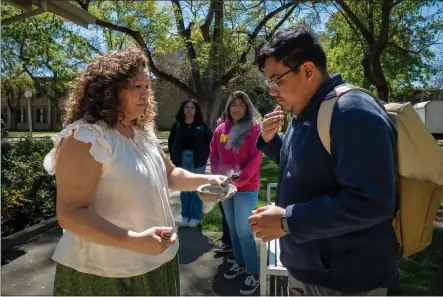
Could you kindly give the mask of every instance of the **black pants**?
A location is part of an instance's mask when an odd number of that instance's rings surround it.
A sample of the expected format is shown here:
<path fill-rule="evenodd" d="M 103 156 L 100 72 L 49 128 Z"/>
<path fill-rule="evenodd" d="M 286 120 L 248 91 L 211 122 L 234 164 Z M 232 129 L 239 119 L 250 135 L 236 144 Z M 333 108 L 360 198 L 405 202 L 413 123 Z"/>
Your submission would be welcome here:
<path fill-rule="evenodd" d="M 224 210 L 221 202 L 218 203 L 218 204 L 222 214 L 222 229 L 223 227 L 222 243 L 231 247 L 232 247 L 231 237 L 230 236 L 230 232 L 225 216 Z"/>

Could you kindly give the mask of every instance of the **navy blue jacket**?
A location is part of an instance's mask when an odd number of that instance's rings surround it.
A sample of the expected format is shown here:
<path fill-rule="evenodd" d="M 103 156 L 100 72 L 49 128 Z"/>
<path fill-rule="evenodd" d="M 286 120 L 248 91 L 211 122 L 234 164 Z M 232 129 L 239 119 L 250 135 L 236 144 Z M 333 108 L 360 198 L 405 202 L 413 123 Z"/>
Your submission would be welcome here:
<path fill-rule="evenodd" d="M 390 218 L 394 211 L 396 197 L 395 174 L 395 150 L 397 139 L 396 129 L 384 111 L 380 108 L 372 97 L 359 91 L 352 91 L 342 96 L 334 108 L 331 123 L 331 156 L 325 149 L 320 140 L 317 129 L 317 119 L 320 103 L 335 86 L 345 83 L 340 74 L 336 74 L 323 84 L 312 98 L 307 108 L 299 116 L 294 116 L 283 138 L 277 135 L 267 145 L 260 136 L 257 141 L 257 147 L 278 164 L 280 168 L 276 200 L 276 205 L 285 208 L 290 233 L 280 239 L 281 251 L 280 259 L 291 275 L 302 282 L 351 293 L 355 293 L 387 286 L 397 278 L 397 257 L 398 249 Z"/>

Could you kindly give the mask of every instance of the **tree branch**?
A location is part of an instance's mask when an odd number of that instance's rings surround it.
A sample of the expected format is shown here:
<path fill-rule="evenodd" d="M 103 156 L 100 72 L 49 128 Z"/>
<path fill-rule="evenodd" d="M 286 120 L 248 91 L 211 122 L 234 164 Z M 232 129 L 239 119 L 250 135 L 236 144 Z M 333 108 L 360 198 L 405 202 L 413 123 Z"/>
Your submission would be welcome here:
<path fill-rule="evenodd" d="M 181 33 L 182 37 L 190 37 L 186 34 L 189 34 L 190 35 L 188 31 L 187 33 L 184 24 L 182 9 L 180 4 L 179 0 L 171 0 L 171 2 L 175 16 L 176 26 L 179 32 Z"/>
<path fill-rule="evenodd" d="M 86 40 L 88 47 L 100 55 L 104 55 L 103 54 L 99 49 L 94 46 L 87 40 Z"/>
<path fill-rule="evenodd" d="M 189 95 L 195 98 L 200 98 L 200 95 L 194 91 L 191 87 L 177 78 L 158 69 L 153 60 L 152 55 L 142 37 L 140 32 L 132 30 L 128 28 L 110 23 L 96 18 L 95 24 L 108 29 L 124 33 L 132 37 L 138 44 L 140 48 L 144 50 L 145 53 L 148 58 L 149 67 L 153 74 L 157 77 L 165 80 L 174 84 Z"/>
<path fill-rule="evenodd" d="M 275 26 L 272 30 L 267 37 L 267 40 L 269 40 L 269 38 L 275 34 L 275 33 L 283 24 L 289 17 L 294 11 L 297 7 L 295 4 L 294 6 L 289 9 L 288 11 L 279 22 Z"/>
<path fill-rule="evenodd" d="M 345 0 L 334 0 L 343 10 L 353 23 L 354 23 L 361 33 L 366 40 L 368 44 L 373 44 L 375 41 L 375 39 L 372 34 L 371 34 L 360 20 L 350 8 L 344 1 Z"/>
<path fill-rule="evenodd" d="M 405 0 L 398 0 L 394 2 L 393 2 L 391 6 L 391 8 L 393 8 Z"/>
<path fill-rule="evenodd" d="M 88 39 L 84 38 L 84 40 L 86 43 L 86 44 L 88 47 L 89 48 L 95 52 L 100 55 L 104 55 L 103 54 L 100 49 L 99 49 L 93 45 L 92 45 Z M 66 33 L 70 35 L 68 36 L 76 36 L 76 35 L 72 33 L 74 32 L 69 31 Z M 51 38 L 51 41 L 54 43 L 56 43 L 56 41 Z"/>
<path fill-rule="evenodd" d="M 382 21 L 381 26 L 379 31 L 379 35 L 377 39 L 373 44 L 370 55 L 371 57 L 371 61 L 374 61 L 375 58 L 380 55 L 383 50 L 387 46 L 389 39 L 389 34 L 390 16 L 392 5 L 391 5 L 393 0 L 385 0 L 383 1 L 382 12 Z"/>
<path fill-rule="evenodd" d="M 280 12 L 292 6 L 294 6 L 299 5 L 294 3 L 295 1 L 293 2 L 289 2 L 283 5 L 266 15 L 256 27 L 249 39 L 249 41 L 253 41 L 259 33 L 269 20 Z"/>
<path fill-rule="evenodd" d="M 369 57 L 366 57 L 362 59 L 361 63 L 363 67 L 365 77 L 369 79 L 368 80 L 376 86 L 378 86 L 382 84 L 382 82 L 375 74 L 373 70 L 371 61 L 367 58 Z"/>
<path fill-rule="evenodd" d="M 369 30 L 373 36 L 374 34 L 374 4 L 373 2 L 370 2 L 368 3 L 369 7 L 368 18 L 369 26 Z"/>
<path fill-rule="evenodd" d="M 341 14 L 348 25 L 354 33 L 356 37 L 357 37 L 360 43 L 362 48 L 362 52 L 365 53 L 367 52 L 367 48 L 369 47 L 369 44 L 366 48 L 363 40 L 362 40 L 360 32 L 358 31 L 352 23 L 344 12 L 340 9 L 338 9 L 339 13 Z"/>
<path fill-rule="evenodd" d="M 276 15 L 280 12 L 292 6 L 296 7 L 299 1 L 295 1 L 293 2 L 289 2 L 283 5 L 271 12 L 262 19 L 259 23 L 254 30 L 252 34 L 249 34 L 248 42 L 248 46 L 242 53 L 236 63 L 222 76 L 221 81 L 223 85 L 226 85 L 232 77 L 236 75 L 241 69 L 242 64 L 246 62 L 247 55 L 251 49 L 253 43 L 256 39 L 257 35 L 271 18 Z M 280 22 L 278 25 L 281 26 Z"/>
<path fill-rule="evenodd" d="M 239 4 L 242 5 L 242 8 L 237 8 L 228 5 L 229 8 L 233 10 L 231 11 L 247 11 L 247 10 L 251 11 L 256 8 L 263 4 L 263 2 L 266 0 L 261 0 L 261 1 L 254 5 L 250 7 L 246 7 L 243 2 L 240 1 Z"/>
<path fill-rule="evenodd" d="M 43 87 L 38 79 L 35 77 L 34 76 L 27 66 L 28 59 L 24 57 L 23 52 L 24 44 L 22 44 L 20 50 L 20 56 L 23 62 L 22 65 L 23 68 L 27 74 L 31 79 L 34 83 L 36 90 L 40 92 L 45 94 L 55 105 L 56 101 L 56 98 L 53 96 L 48 92 L 47 93 L 47 88 Z M 46 64 L 45 65 L 48 67 Z"/>
<path fill-rule="evenodd" d="M 204 23 L 200 27 L 201 32 L 205 42 L 208 43 L 211 41 L 210 33 L 209 31 L 210 25 L 212 22 L 215 10 L 214 9 L 216 4 L 216 0 L 211 0 L 207 15 Z"/>
<path fill-rule="evenodd" d="M 211 47 L 209 53 L 209 58 L 208 69 L 210 69 L 211 77 L 210 75 L 209 89 L 209 93 L 218 88 L 220 84 L 221 73 L 222 55 L 222 49 L 224 22 L 224 0 L 216 0 L 214 8 L 214 24 L 212 36 L 212 40 Z M 217 98 L 212 99 L 216 100 Z"/>
<path fill-rule="evenodd" d="M 187 50 L 188 61 L 189 61 L 191 67 L 191 71 L 193 79 L 197 92 L 201 94 L 203 93 L 203 87 L 201 78 L 201 74 L 199 66 L 197 62 L 197 55 L 195 49 L 191 40 L 191 33 L 193 24 L 192 21 L 186 29 L 184 24 L 182 8 L 178 0 L 171 0 L 175 17 L 177 29 L 179 32 L 185 43 Z"/>
<path fill-rule="evenodd" d="M 388 45 L 405 52 L 415 54 L 419 54 L 419 52 L 423 49 L 421 49 L 417 51 L 406 49 L 400 46 L 399 45 L 392 42 L 389 42 Z"/>
<path fill-rule="evenodd" d="M 443 44 L 441 43 L 435 42 L 427 44 L 422 44 L 420 48 L 416 50 L 413 50 L 404 48 L 397 44 L 393 42 L 388 42 L 388 46 L 390 46 L 402 51 L 413 54 L 418 54 L 424 50 L 434 45 Z"/>
<path fill-rule="evenodd" d="M 89 7 L 90 1 L 92 0 L 84 0 L 86 1 L 79 0 L 75 0 L 77 4 L 78 3 L 81 6 L 83 10 L 87 11 Z"/>
<path fill-rule="evenodd" d="M 222 35 L 223 32 L 221 27 L 223 26 L 223 18 L 224 0 L 215 0 L 214 13 L 215 22 L 211 41 L 212 41 L 214 45 L 219 39 Z"/>

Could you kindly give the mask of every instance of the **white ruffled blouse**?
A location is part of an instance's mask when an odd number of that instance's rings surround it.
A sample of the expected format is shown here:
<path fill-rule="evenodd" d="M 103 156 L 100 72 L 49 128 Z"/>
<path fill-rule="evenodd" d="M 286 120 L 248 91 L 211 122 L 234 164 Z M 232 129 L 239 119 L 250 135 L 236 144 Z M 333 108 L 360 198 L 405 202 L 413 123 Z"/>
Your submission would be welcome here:
<path fill-rule="evenodd" d="M 74 138 L 80 141 L 92 144 L 90 152 L 96 161 L 102 164 L 101 176 L 96 187 L 91 207 L 97 214 L 114 224 L 125 229 L 140 232 L 155 226 L 167 226 L 174 227 L 174 219 L 169 205 L 168 184 L 166 170 L 160 154 L 161 147 L 154 134 L 134 128 L 134 138 L 130 139 L 120 134 L 117 130 L 110 128 L 103 122 L 89 124 L 81 120 L 73 123 L 57 134 L 53 136 L 54 148 L 45 156 L 44 166 L 50 175 L 55 174 L 55 152 L 63 138 L 67 137 L 74 133 Z M 140 254 L 126 250 L 104 246 L 86 241 L 66 230 L 59 242 L 53 255 L 53 259 L 57 262 L 81 272 L 107 277 L 130 277 L 146 273 L 155 269 L 174 258 L 178 250 L 178 243 L 156 256 Z"/>

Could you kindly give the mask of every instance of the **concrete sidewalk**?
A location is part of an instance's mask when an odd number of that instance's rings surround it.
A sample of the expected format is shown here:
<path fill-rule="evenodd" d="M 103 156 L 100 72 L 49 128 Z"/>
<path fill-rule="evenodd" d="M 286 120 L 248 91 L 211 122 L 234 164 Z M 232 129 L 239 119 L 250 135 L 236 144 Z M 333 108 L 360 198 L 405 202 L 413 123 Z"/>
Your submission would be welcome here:
<path fill-rule="evenodd" d="M 18 246 L 2 254 L 1 295 L 52 295 L 55 264 L 51 257 L 54 249 L 62 233 L 61 228 L 57 227 L 35 238 L 22 246 Z M 181 229 L 179 233 L 180 247 L 179 251 L 181 295 L 230 296 L 239 295 L 239 290 L 245 277 L 229 281 L 223 280 L 223 273 L 227 271 L 231 264 L 227 263 L 224 258 L 215 256 L 212 250 L 216 245 L 212 238 L 205 235 L 195 229 Z"/>
<path fill-rule="evenodd" d="M 244 276 L 236 280 L 227 281 L 223 279 L 223 275 L 229 268 L 231 264 L 227 263 L 224 258 L 215 256 L 212 250 L 218 243 L 214 241 L 216 235 L 205 235 L 197 228 L 183 228 L 179 232 L 180 247 L 179 251 L 181 284 L 181 295 L 231 296 L 238 295 L 240 287 L 244 280 Z M 57 227 L 37 236 L 25 244 L 17 246 L 2 253 L 1 290 L 1 295 L 52 295 L 53 281 L 55 268 L 55 264 L 51 257 L 55 247 L 62 233 L 61 228 Z M 179 192 L 170 191 L 170 204 L 177 224 L 181 220 Z M 205 204 L 205 212 L 209 211 L 213 205 Z"/>

